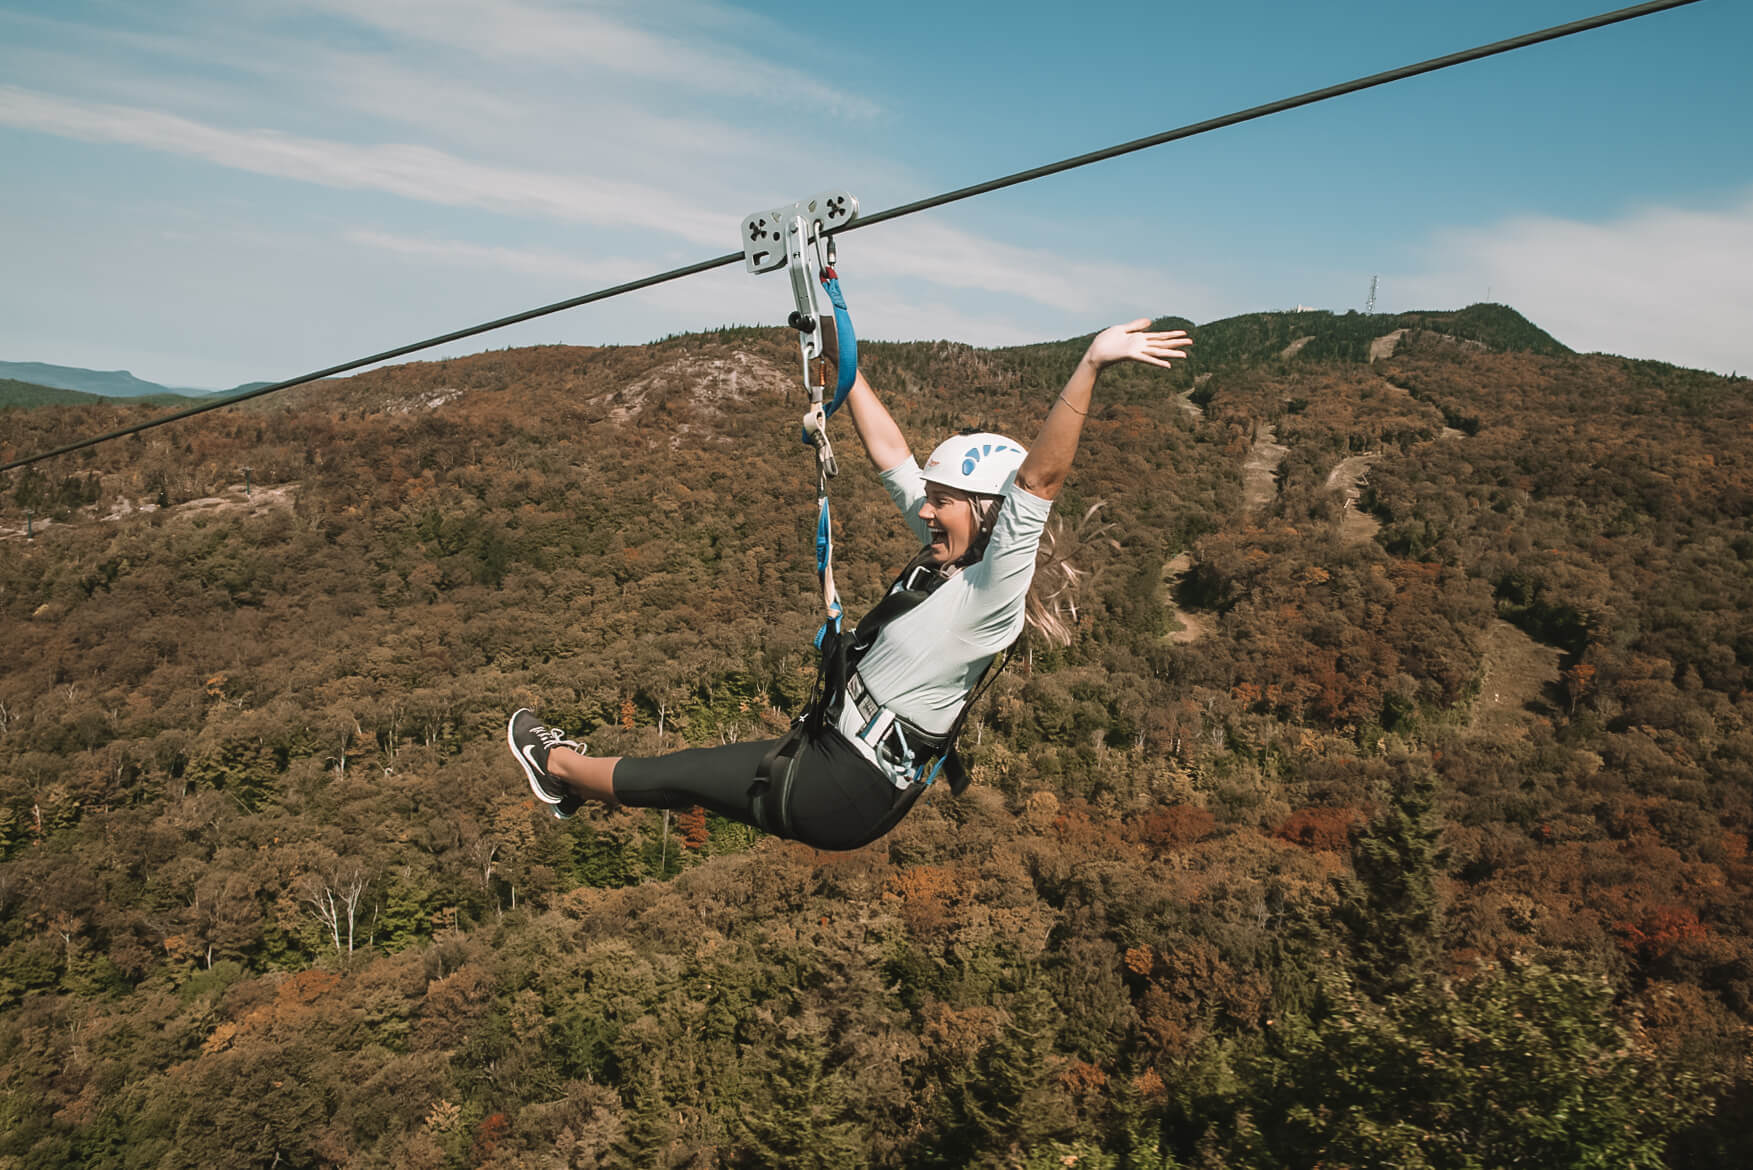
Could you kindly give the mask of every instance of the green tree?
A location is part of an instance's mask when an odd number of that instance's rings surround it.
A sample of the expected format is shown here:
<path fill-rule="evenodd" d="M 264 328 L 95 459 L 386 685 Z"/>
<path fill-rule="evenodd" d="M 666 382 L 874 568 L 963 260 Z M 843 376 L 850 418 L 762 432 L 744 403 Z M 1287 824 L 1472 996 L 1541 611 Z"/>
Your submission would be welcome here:
<path fill-rule="evenodd" d="M 1042 984 L 1031 981 L 1011 997 L 1001 1026 L 970 1063 L 937 1069 L 945 1090 L 945 1143 L 933 1152 L 947 1165 L 972 1165 L 1037 1148 L 1050 1139 L 1070 1133 L 1076 1122 L 1071 1102 L 1054 1077 L 1063 1061 L 1054 1055 L 1060 1011 Z"/>
<path fill-rule="evenodd" d="M 1435 780 L 1428 770 L 1403 762 L 1390 782 L 1386 807 L 1357 834 L 1350 849 L 1354 874 L 1341 880 L 1338 919 L 1347 929 L 1359 985 L 1374 995 L 1408 990 L 1426 970 L 1435 946 L 1441 911 L 1436 884 L 1444 856 L 1439 841 L 1441 823 L 1434 807 Z"/>
<path fill-rule="evenodd" d="M 1329 973 L 1316 1013 L 1289 1018 L 1272 1031 L 1265 1046 L 1237 1064 L 1241 1085 L 1233 1129 L 1219 1122 L 1207 1146 L 1226 1165 L 1269 1167 L 1333 1166 L 1475 1170 L 1514 1165 L 1557 1167 L 1662 1167 L 1665 1144 L 1675 1132 L 1710 1110 L 1711 1097 L 1697 1077 L 1672 1065 L 1636 1027 L 1613 1018 L 1613 989 L 1600 977 L 1563 973 L 1532 962 L 1488 970 L 1462 983 L 1433 984 L 1377 1002 L 1339 975 Z"/>
<path fill-rule="evenodd" d="M 759 1167 L 779 1166 L 839 1170 L 868 1165 L 868 1154 L 853 1115 L 859 1097 L 856 1073 L 835 1060 L 829 1020 L 811 1011 L 786 1020 L 764 1053 L 766 1066 L 755 1079 L 765 1087 L 764 1098 L 739 1106 L 736 1123 L 745 1140 L 742 1164 Z"/>

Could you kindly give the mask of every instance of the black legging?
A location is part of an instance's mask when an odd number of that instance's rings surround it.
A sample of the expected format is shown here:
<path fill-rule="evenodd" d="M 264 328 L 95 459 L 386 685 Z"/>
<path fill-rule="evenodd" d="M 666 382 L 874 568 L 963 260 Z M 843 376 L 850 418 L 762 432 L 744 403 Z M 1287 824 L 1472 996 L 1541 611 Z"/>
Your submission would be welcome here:
<path fill-rule="evenodd" d="M 923 786 L 900 791 L 836 730 L 828 729 L 801 744 L 789 768 L 778 765 L 771 782 L 757 774 L 764 759 L 779 741 L 771 740 L 686 750 L 655 758 L 622 758 L 614 769 L 613 782 L 616 799 L 627 806 L 675 809 L 699 805 L 720 815 L 823 850 L 856 850 L 888 832 L 910 808 Z"/>

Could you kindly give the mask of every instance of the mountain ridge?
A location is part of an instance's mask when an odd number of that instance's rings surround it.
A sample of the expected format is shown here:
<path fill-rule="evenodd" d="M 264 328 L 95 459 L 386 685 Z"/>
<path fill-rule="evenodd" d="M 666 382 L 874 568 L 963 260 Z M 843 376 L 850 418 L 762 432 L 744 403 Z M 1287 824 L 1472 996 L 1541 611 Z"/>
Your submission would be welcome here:
<path fill-rule="evenodd" d="M 108 371 L 30 361 L 0 361 L 0 380 L 17 381 L 41 387 L 79 392 L 105 398 L 134 399 L 169 395 L 181 399 L 233 393 L 269 384 L 265 382 L 251 382 L 221 390 L 205 388 L 171 386 L 139 378 L 126 369 Z"/>
<path fill-rule="evenodd" d="M 1233 366 L 1277 355 L 1313 359 L 1367 360 L 1372 341 L 1397 330 L 1419 329 L 1482 343 L 1493 349 L 1553 354 L 1573 352 L 1507 305 L 1474 304 L 1458 311 L 1421 310 L 1390 314 L 1337 313 L 1329 310 L 1262 311 L 1218 319 L 1199 326 L 1180 316 L 1155 318 L 1156 327 L 1197 329 L 1201 339 L 1188 364 L 1194 370 Z M 141 399 L 169 395 L 184 399 L 238 393 L 270 384 L 258 380 L 222 390 L 171 386 L 142 379 L 125 370 L 107 371 L 34 362 L 0 361 L 0 379 L 114 399 Z M 1089 335 L 1003 347 L 967 347 L 977 351 L 1048 356 L 1083 344 Z M 726 327 L 702 332 L 699 336 L 730 336 L 763 331 L 761 327 Z M 876 345 L 931 346 L 946 344 L 940 341 L 872 342 Z M 636 346 L 601 347 L 630 350 Z"/>

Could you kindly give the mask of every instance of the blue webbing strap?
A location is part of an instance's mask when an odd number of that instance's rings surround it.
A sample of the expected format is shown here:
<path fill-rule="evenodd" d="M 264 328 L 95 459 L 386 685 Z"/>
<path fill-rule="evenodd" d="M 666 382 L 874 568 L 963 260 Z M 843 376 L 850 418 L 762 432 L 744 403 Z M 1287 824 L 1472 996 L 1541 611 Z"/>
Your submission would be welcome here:
<path fill-rule="evenodd" d="M 816 534 L 816 553 L 818 577 L 824 588 L 826 604 L 830 622 L 838 629 L 838 622 L 841 615 L 841 609 L 837 592 L 830 590 L 830 576 L 832 557 L 832 522 L 828 498 L 824 490 L 818 497 L 818 520 Z"/>
<path fill-rule="evenodd" d="M 825 406 L 825 414 L 830 418 L 843 405 L 857 376 L 857 341 L 847 305 L 835 271 L 831 266 L 821 272 L 821 282 L 833 306 L 836 329 L 838 378 L 833 398 Z M 807 431 L 801 431 L 801 441 L 807 445 L 812 442 Z"/>
<path fill-rule="evenodd" d="M 834 307 L 838 353 L 837 359 L 838 379 L 834 399 L 825 409 L 830 418 L 844 402 L 855 380 L 857 372 L 857 342 L 848 309 L 834 269 L 830 266 L 822 274 L 822 283 Z"/>

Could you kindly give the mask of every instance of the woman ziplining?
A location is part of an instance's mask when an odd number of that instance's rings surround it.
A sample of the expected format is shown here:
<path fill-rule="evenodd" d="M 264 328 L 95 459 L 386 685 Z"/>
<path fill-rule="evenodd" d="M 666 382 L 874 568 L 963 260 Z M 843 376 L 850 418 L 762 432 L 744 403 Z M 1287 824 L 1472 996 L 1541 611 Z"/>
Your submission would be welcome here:
<path fill-rule="evenodd" d="M 1150 332 L 1147 318 L 1098 332 L 1053 404 L 1030 450 L 996 433 L 958 434 L 938 445 L 921 469 L 900 428 L 861 373 L 854 378 L 847 399 L 866 454 L 909 527 L 924 544 L 878 605 L 847 636 L 828 629 L 816 696 L 792 731 L 780 739 L 686 750 L 654 758 L 589 756 L 586 747 L 521 708 L 509 720 L 507 739 L 536 796 L 564 818 L 589 799 L 606 805 L 674 809 L 702 806 L 714 813 L 820 849 L 853 850 L 881 837 L 896 825 L 941 769 L 948 768 L 959 791 L 954 739 L 984 677 L 1024 630 L 1038 548 L 1053 503 L 1070 471 L 1099 376 L 1109 366 L 1130 361 L 1167 368 L 1192 342 L 1184 330 Z"/>

